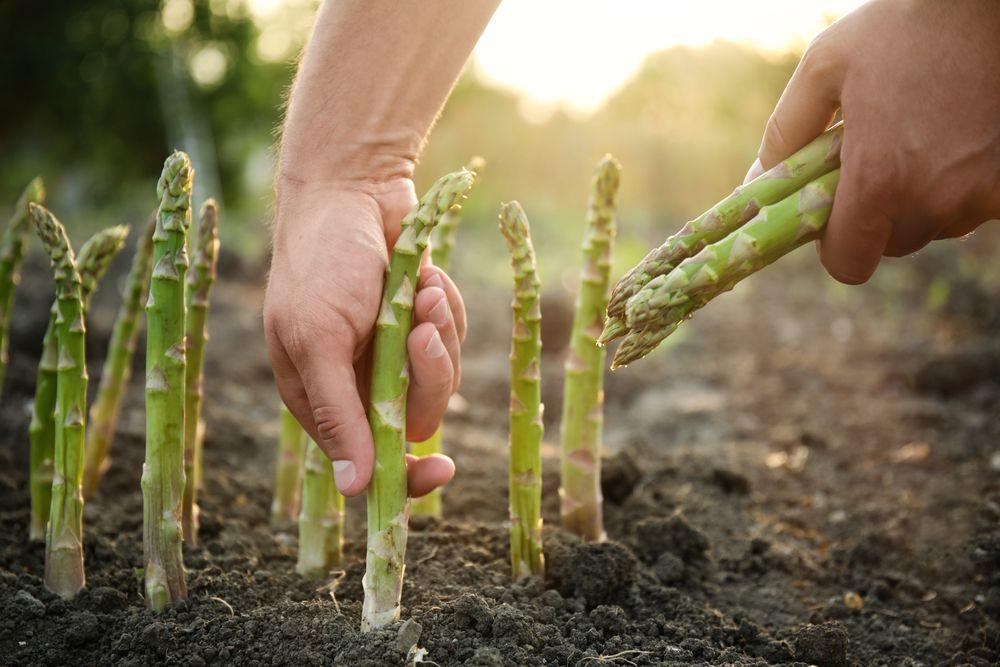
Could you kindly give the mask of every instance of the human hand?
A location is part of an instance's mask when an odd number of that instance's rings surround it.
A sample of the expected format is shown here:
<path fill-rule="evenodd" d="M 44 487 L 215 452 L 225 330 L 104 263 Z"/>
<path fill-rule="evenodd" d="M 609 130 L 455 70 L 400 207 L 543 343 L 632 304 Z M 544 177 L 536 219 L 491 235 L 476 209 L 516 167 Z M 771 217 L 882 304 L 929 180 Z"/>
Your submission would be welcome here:
<path fill-rule="evenodd" d="M 417 202 L 411 179 L 398 177 L 380 184 L 346 185 L 295 180 L 280 181 L 272 264 L 264 305 L 265 334 L 279 392 L 286 405 L 333 462 L 337 487 L 346 497 L 358 494 L 368 486 L 374 462 L 373 440 L 366 414 L 371 360 L 371 346 L 389 251 L 398 236 L 401 220 Z M 465 307 L 456 286 L 443 271 L 426 263 L 421 269 L 414 305 L 414 326 L 407 340 L 411 380 L 407 398 L 407 439 L 426 440 L 435 430 L 460 379 L 460 346 L 466 331 Z M 421 496 L 452 479 L 455 464 L 443 455 L 407 457 L 409 495 Z"/>
<path fill-rule="evenodd" d="M 933 240 L 966 235 L 987 220 L 1000 217 L 1000 38 L 1000 4 L 994 0 L 954 0 L 945 3 L 928 0 L 874 0 L 833 24 L 810 44 L 767 124 L 757 161 L 747 174 L 747 182 L 796 151 L 827 128 L 839 107 L 845 124 L 840 183 L 827 227 L 819 245 L 821 259 L 831 276 L 850 285 L 866 282 L 874 272 L 882 256 L 903 256 L 914 252 Z"/>

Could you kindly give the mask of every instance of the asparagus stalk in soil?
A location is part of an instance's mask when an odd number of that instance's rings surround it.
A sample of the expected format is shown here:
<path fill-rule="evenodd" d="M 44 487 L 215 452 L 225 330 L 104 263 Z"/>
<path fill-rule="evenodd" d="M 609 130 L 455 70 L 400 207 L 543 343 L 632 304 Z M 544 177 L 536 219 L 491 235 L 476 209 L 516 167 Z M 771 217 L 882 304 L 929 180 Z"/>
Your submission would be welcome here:
<path fill-rule="evenodd" d="M 28 184 L 15 205 L 15 211 L 8 224 L 0 241 L 0 390 L 8 360 L 8 335 L 15 290 L 19 281 L 20 265 L 23 258 L 24 246 L 29 226 L 28 205 L 31 203 L 42 204 L 46 195 L 41 179 L 36 177 Z"/>
<path fill-rule="evenodd" d="M 271 506 L 271 527 L 279 527 L 292 522 L 298 518 L 302 485 L 303 463 L 306 446 L 306 435 L 300 424 L 283 403 L 281 407 L 279 440 L 274 497 Z"/>
<path fill-rule="evenodd" d="M 510 253 L 514 279 L 513 320 L 512 346 L 510 355 L 511 381 L 509 440 L 510 458 L 509 483 L 509 508 L 511 560 L 514 579 L 532 575 L 541 576 L 544 571 L 542 544 L 541 491 L 541 457 L 540 448 L 543 432 L 540 384 L 541 317 L 539 297 L 540 287 L 528 221 L 520 205 L 516 201 L 502 205 L 499 221 L 500 230 L 505 238 Z"/>
<path fill-rule="evenodd" d="M 431 250 L 432 264 L 445 271 L 449 270 L 451 253 L 456 242 L 456 233 L 461 220 L 460 210 L 456 208 L 444 213 L 431 234 Z M 411 513 L 415 516 L 427 516 L 440 517 L 442 513 L 442 489 L 435 489 L 424 496 L 413 500 L 411 504 Z M 428 440 L 410 443 L 411 453 L 419 457 L 442 453 L 442 424 Z M 471 159 L 465 168 L 477 177 L 485 165 L 485 160 L 477 155 Z"/>
<path fill-rule="evenodd" d="M 29 430 L 29 469 L 31 508 L 30 538 L 36 540 L 44 539 L 51 506 L 55 443 L 55 414 L 59 357 L 58 334 L 58 298 L 50 310 L 50 318 L 43 339 L 43 353 L 39 363 L 36 379 L 36 390 Z M 128 228 L 117 226 L 100 231 L 84 243 L 75 261 L 81 278 L 81 296 L 85 314 L 94 290 L 113 258 L 121 248 L 128 233 Z"/>
<path fill-rule="evenodd" d="M 147 323 L 146 384 L 146 453 L 142 476 L 145 598 L 154 611 L 160 611 L 169 603 L 186 598 L 187 593 L 182 554 L 181 507 L 184 488 L 185 358 L 185 324 L 184 281 L 188 263 L 186 251 L 186 234 L 190 225 L 193 170 L 188 155 L 175 151 L 166 161 L 157 186 L 157 194 L 160 200 L 153 240 L 152 270 L 146 310 Z"/>
<path fill-rule="evenodd" d="M 620 166 L 610 155 L 599 162 L 593 179 L 583 249 L 583 260 L 568 357 L 565 364 L 565 386 L 561 424 L 562 458 L 560 495 L 562 524 L 565 528 L 590 541 L 601 541 L 604 537 L 600 472 L 603 417 L 603 382 L 605 350 L 597 345 L 597 338 L 602 331 L 607 303 L 613 245 L 616 229 L 616 211 Z"/>
<path fill-rule="evenodd" d="M 48 589 L 66 599 L 73 597 L 85 584 L 82 525 L 83 500 L 80 488 L 85 437 L 85 407 L 87 395 L 87 376 L 85 360 L 85 330 L 81 278 L 65 230 L 52 214 L 39 205 L 30 204 L 30 216 L 49 258 L 55 274 L 57 301 L 56 333 L 58 342 L 57 382 L 55 412 L 55 451 L 51 509 L 46 534 L 45 567 L 44 583 Z"/>
<path fill-rule="evenodd" d="M 684 225 L 682 229 L 648 254 L 641 262 L 618 281 L 609 300 L 607 321 L 599 341 L 602 345 L 629 332 L 625 310 L 627 302 L 652 279 L 668 273 L 682 261 L 698 252 L 705 246 L 721 239 L 753 218 L 762 207 L 776 203 L 797 191 L 806 184 L 840 166 L 840 149 L 843 133 L 843 123 L 838 123 L 805 147 L 749 183 L 736 188 L 730 195 L 698 217 Z"/>
<path fill-rule="evenodd" d="M 739 282 L 807 242 L 818 238 L 829 218 L 840 173 L 838 169 L 821 176 L 784 200 L 763 208 L 751 221 L 722 240 L 706 247 L 693 257 L 684 261 L 668 274 L 657 277 L 630 299 L 626 309 L 627 321 L 632 330 L 615 355 L 613 368 L 622 366 L 645 355 L 654 348 L 682 322 L 715 297 L 731 289 Z"/>
<path fill-rule="evenodd" d="M 333 566 L 340 564 L 342 558 L 344 498 L 336 489 L 330 460 L 314 441 L 308 439 L 302 488 L 302 502 L 299 517 L 299 538 L 297 572 L 304 576 L 315 578 L 324 577 Z"/>
<path fill-rule="evenodd" d="M 194 547 L 197 543 L 199 509 L 197 503 L 197 492 L 201 484 L 201 455 L 204 427 L 201 418 L 201 407 L 203 392 L 203 373 L 205 345 L 208 339 L 206 324 L 210 290 L 215 280 L 219 246 L 217 229 L 218 209 L 214 199 L 209 199 L 203 205 L 200 213 L 197 239 L 190 269 L 187 274 L 186 297 L 187 310 L 186 335 L 187 368 L 185 382 L 185 418 L 184 449 L 185 481 L 182 518 L 184 540 Z"/>
<path fill-rule="evenodd" d="M 366 630 L 382 627 L 398 619 L 403 577 L 409 508 L 405 464 L 405 402 L 408 385 L 408 367 L 406 340 L 411 328 L 413 301 L 420 259 L 428 243 L 430 232 L 443 214 L 457 204 L 473 183 L 474 175 L 463 169 L 438 180 L 403 221 L 387 269 L 374 346 L 369 415 L 375 449 L 375 465 L 367 496 L 368 522 L 368 540 L 362 616 L 362 628 Z"/>
<path fill-rule="evenodd" d="M 92 498 L 109 465 L 108 453 L 115 434 L 123 390 L 127 386 L 131 371 L 131 364 L 138 333 L 139 311 L 148 286 L 153 244 L 152 237 L 156 222 L 154 217 L 146 227 L 138 242 L 122 295 L 122 300 L 113 328 L 108 350 L 95 400 L 90 409 L 85 460 L 83 489 L 84 499 Z"/>

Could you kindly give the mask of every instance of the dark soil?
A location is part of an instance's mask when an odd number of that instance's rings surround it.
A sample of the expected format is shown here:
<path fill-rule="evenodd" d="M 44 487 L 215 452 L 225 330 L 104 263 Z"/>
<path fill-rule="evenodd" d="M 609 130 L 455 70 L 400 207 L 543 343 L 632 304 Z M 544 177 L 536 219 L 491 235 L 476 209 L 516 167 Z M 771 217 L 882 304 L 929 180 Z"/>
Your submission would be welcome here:
<path fill-rule="evenodd" d="M 607 378 L 606 543 L 582 544 L 556 527 L 560 353 L 566 327 L 554 321 L 546 330 L 545 397 L 548 417 L 545 453 L 546 580 L 510 584 L 504 521 L 507 311 L 505 291 L 482 289 L 469 301 L 472 326 L 464 367 L 463 396 L 447 419 L 446 444 L 460 471 L 446 495 L 445 521 L 414 520 L 408 548 L 403 623 L 383 631 L 360 634 L 364 503 L 351 501 L 345 566 L 329 581 L 308 581 L 294 574 L 296 535 L 267 526 L 278 409 L 261 337 L 259 273 L 237 264 L 216 290 L 208 368 L 206 468 L 201 545 L 185 552 L 191 599 L 158 616 L 146 610 L 141 597 L 141 502 L 139 476 L 144 447 L 141 378 L 133 381 L 108 478 L 85 514 L 88 587 L 75 601 L 60 601 L 42 587 L 43 546 L 28 542 L 27 423 L 36 360 L 49 297 L 45 268 L 36 257 L 18 297 L 11 358 L 0 419 L 0 665 L 402 665 L 409 662 L 443 665 L 993 665 L 1000 661 L 1000 468 L 1000 296 L 995 288 L 962 289 L 936 312 L 926 309 L 920 276 L 935 268 L 913 260 L 884 270 L 887 280 L 864 288 L 834 289 L 811 261 L 781 263 L 697 315 L 670 349 Z M 106 287 L 94 305 L 90 335 L 94 383 L 116 302 Z"/>

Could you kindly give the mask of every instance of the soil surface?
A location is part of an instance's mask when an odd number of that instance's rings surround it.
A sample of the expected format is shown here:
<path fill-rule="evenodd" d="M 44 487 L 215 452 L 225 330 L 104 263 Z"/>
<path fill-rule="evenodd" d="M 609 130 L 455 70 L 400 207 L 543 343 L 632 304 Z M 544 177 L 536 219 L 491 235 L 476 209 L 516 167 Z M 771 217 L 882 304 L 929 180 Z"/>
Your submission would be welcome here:
<path fill-rule="evenodd" d="M 268 527 L 278 410 L 260 330 L 261 271 L 229 259 L 214 298 L 207 376 L 205 463 L 201 543 L 185 553 L 191 599 L 157 616 L 145 609 L 141 595 L 141 468 L 144 426 L 141 372 L 133 379 L 107 478 L 85 513 L 87 590 L 67 603 L 42 587 L 43 545 L 28 542 L 27 428 L 34 376 L 51 290 L 41 258 L 31 257 L 17 302 L 9 369 L 0 414 L 0 665 L 498 665 L 994 665 L 1000 660 L 1000 300 L 997 290 L 959 282 L 933 309 L 925 303 L 931 274 L 948 274 L 931 256 L 894 264 L 877 284 L 851 289 L 834 286 L 808 256 L 780 263 L 698 314 L 663 352 L 607 377 L 605 492 L 607 542 L 584 545 L 558 528 L 557 487 L 562 350 L 568 331 L 571 298 L 554 292 L 545 299 L 545 579 L 510 584 L 505 523 L 508 295 L 503 289 L 467 288 L 471 326 L 461 395 L 447 419 L 445 440 L 460 472 L 445 496 L 445 520 L 413 520 L 403 596 L 403 624 L 361 635 L 364 502 L 351 500 L 345 564 L 330 580 L 310 581 L 295 575 L 296 533 Z M 118 262 L 92 308 L 89 336 L 92 384 L 96 386 L 111 320 L 125 260 Z"/>

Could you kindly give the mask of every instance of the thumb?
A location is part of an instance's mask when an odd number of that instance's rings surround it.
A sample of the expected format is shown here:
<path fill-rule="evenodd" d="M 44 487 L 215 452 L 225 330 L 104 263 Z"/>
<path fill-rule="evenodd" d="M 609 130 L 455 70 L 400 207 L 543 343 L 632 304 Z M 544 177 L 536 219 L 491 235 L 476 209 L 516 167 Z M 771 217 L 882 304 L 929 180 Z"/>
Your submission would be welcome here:
<path fill-rule="evenodd" d="M 374 446 L 367 416 L 359 394 L 353 365 L 349 357 L 340 358 L 324 355 L 311 357 L 299 370 L 310 408 L 309 419 L 302 424 L 332 461 L 336 485 L 341 494 L 348 497 L 356 495 L 366 488 L 371 478 L 374 459 Z"/>
<path fill-rule="evenodd" d="M 803 56 L 779 100 L 767 123 L 757 158 L 745 177 L 744 183 L 748 182 L 785 159 L 817 137 L 830 125 L 839 106 L 839 95 L 843 77 L 843 66 L 837 50 L 829 45 L 832 40 L 824 37 L 824 33 L 812 43 Z"/>

